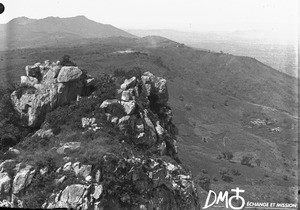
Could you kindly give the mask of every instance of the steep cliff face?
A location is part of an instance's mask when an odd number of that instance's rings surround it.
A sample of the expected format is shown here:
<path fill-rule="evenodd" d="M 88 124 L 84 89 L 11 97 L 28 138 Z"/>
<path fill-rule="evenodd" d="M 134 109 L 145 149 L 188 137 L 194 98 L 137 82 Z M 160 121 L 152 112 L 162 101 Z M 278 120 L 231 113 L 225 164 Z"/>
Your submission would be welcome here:
<path fill-rule="evenodd" d="M 168 96 L 167 81 L 163 78 L 157 77 L 148 71 L 126 78 L 114 78 L 114 81 L 120 85 L 115 91 L 115 96 L 94 105 L 92 113 L 84 112 L 86 116 L 81 116 L 82 135 L 92 135 L 97 134 L 97 138 L 91 140 L 60 142 L 59 146 L 50 148 L 51 154 L 60 158 L 59 165 L 50 163 L 44 164 L 32 164 L 17 158 L 6 160 L 0 165 L 1 172 L 0 179 L 1 199 L 7 199 L 0 204 L 4 206 L 21 206 L 26 207 L 30 206 L 28 199 L 38 188 L 44 196 L 38 202 L 41 208 L 104 209 L 199 209 L 200 206 L 191 173 L 186 170 L 177 156 L 176 135 L 177 131 L 176 127 L 172 122 L 172 111 L 168 104 Z M 121 137 L 117 141 L 117 145 L 113 151 L 108 149 L 104 146 L 99 145 L 107 136 L 99 135 L 109 129 L 104 121 L 118 132 Z M 44 121 L 42 128 L 30 138 L 53 138 L 60 139 L 52 133 L 51 128 L 47 128 Z M 79 159 L 80 155 L 89 153 L 83 149 L 92 145 L 95 149 L 93 158 Z M 99 96 L 92 93 L 89 97 L 78 98 L 77 104 L 84 103 L 85 100 L 96 100 Z M 66 68 L 62 67 L 57 77 L 57 83 L 70 82 L 62 76 Z M 79 81 L 78 67 L 70 67 L 76 76 L 67 76 L 77 82 Z M 18 100 L 16 94 L 11 94 L 16 106 Z M 19 99 L 26 100 L 25 96 L 31 95 L 27 93 Z M 41 92 L 37 92 L 33 97 L 39 97 Z M 52 82 L 47 88 L 54 87 Z M 27 122 L 39 122 L 34 120 Z M 54 102 L 50 100 L 49 105 Z"/>

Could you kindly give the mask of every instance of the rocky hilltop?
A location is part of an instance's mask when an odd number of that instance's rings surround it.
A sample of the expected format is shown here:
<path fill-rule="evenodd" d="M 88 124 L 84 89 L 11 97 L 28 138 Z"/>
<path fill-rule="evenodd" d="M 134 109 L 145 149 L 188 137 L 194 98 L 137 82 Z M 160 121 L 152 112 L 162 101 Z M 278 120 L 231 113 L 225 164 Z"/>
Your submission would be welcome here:
<path fill-rule="evenodd" d="M 21 76 L 21 85 L 11 93 L 11 101 L 20 120 L 19 126 L 27 127 L 34 130 L 14 146 L 9 148 L 1 157 L 0 171 L 1 206 L 39 208 L 111 209 L 199 209 L 197 194 L 190 172 L 186 169 L 177 156 L 176 135 L 178 130 L 172 121 L 172 111 L 168 104 L 168 95 L 167 82 L 164 78 L 158 77 L 149 72 L 133 71 L 126 74 L 113 77 L 106 74 L 99 78 L 93 78 L 76 66 L 65 66 L 61 63 L 45 61 L 43 64 L 39 63 L 26 67 L 26 76 Z"/>

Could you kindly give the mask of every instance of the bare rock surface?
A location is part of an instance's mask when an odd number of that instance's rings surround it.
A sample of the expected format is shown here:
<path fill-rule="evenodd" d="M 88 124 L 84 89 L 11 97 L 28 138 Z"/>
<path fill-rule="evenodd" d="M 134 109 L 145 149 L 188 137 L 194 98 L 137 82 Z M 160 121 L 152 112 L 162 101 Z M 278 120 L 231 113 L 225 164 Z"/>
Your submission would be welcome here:
<path fill-rule="evenodd" d="M 76 66 L 62 66 L 58 63 L 51 63 L 46 60 L 44 64 L 38 63 L 31 66 L 26 66 L 26 76 L 21 76 L 21 84 L 26 85 L 20 89 L 15 91 L 11 94 L 11 98 L 16 110 L 19 112 L 26 126 L 37 127 L 43 122 L 45 114 L 59 106 L 69 103 L 72 101 L 76 100 L 77 96 L 83 94 L 88 82 L 82 71 Z M 89 83 L 91 83 L 92 78 L 89 78 Z"/>

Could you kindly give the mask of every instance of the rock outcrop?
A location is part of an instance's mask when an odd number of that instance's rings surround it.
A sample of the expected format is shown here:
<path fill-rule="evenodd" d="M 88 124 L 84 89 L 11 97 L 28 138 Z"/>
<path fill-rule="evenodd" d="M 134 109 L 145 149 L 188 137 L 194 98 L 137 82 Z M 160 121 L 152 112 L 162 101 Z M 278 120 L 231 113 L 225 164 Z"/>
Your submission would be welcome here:
<path fill-rule="evenodd" d="M 37 63 L 31 66 L 26 66 L 26 76 L 21 76 L 21 84 L 20 88 L 11 94 L 11 98 L 16 110 L 21 116 L 21 118 L 24 122 L 25 126 L 38 127 L 43 122 L 45 114 L 59 106 L 69 103 L 77 98 L 78 95 L 85 95 L 88 83 L 92 78 L 90 78 L 76 66 L 61 66 L 59 62 L 50 63 L 49 61 L 45 61 L 43 64 Z"/>
<path fill-rule="evenodd" d="M 23 205 L 22 196 L 26 195 L 26 190 L 44 177 L 53 188 L 52 193 L 48 193 L 41 208 L 53 208 L 94 209 L 158 209 L 177 210 L 186 209 L 197 210 L 200 206 L 191 173 L 185 170 L 177 156 L 176 136 L 177 130 L 172 121 L 172 112 L 168 104 L 168 98 L 167 83 L 165 79 L 156 76 L 146 71 L 140 76 L 136 76 L 126 79 L 116 91 L 116 98 L 105 100 L 98 106 L 104 122 L 98 126 L 97 115 L 89 112 L 86 117 L 82 116 L 80 124 L 83 129 L 81 133 L 101 133 L 108 121 L 117 133 L 121 133 L 124 138 L 117 141 L 120 147 L 124 146 L 124 150 L 113 153 L 104 149 L 96 162 L 81 162 L 76 159 L 71 159 L 67 154 L 79 154 L 85 142 L 75 141 L 61 143 L 51 149 L 56 155 L 62 157 L 60 168 L 36 167 L 28 164 L 22 165 L 15 160 L 8 160 L 0 164 L 0 205 L 14 207 Z M 15 91 L 11 96 L 16 108 L 26 121 L 28 126 L 36 126 L 43 122 L 42 115 L 60 105 L 76 99 L 77 94 L 80 95 L 87 83 L 87 76 L 77 67 L 61 67 L 56 63 L 47 62 L 43 64 L 36 64 L 26 68 L 26 76 L 22 80 L 24 84 L 35 88 L 34 92 L 22 92 L 21 96 Z M 41 128 L 32 137 L 49 138 L 55 136 L 50 128 Z"/>
<path fill-rule="evenodd" d="M 118 126 L 120 130 L 125 132 L 134 131 L 136 138 L 135 143 L 148 146 L 149 147 L 156 146 L 160 151 L 160 155 L 168 154 L 175 157 L 177 152 L 176 147 L 176 140 L 175 136 L 176 130 L 174 125 L 172 122 L 172 113 L 170 108 L 167 104 L 168 98 L 167 84 L 165 79 L 154 76 L 151 72 L 146 72 L 139 78 L 134 77 L 125 80 L 118 91 L 120 98 L 116 99 L 105 100 L 100 107 L 106 112 L 107 120 Z"/>

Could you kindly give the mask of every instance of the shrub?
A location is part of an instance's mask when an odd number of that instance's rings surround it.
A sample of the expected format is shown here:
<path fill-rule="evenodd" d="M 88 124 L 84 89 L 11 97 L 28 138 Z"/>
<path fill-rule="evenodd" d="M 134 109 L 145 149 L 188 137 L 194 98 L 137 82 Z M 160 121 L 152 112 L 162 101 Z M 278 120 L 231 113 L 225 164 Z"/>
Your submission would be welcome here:
<path fill-rule="evenodd" d="M 210 189 L 211 181 L 209 176 L 204 174 L 205 173 L 200 173 L 195 179 L 196 183 L 202 188 L 207 191 L 211 190 Z"/>
<path fill-rule="evenodd" d="M 208 171 L 206 169 L 202 169 L 201 172 L 205 174 L 208 174 Z"/>
<path fill-rule="evenodd" d="M 253 157 L 251 156 L 243 156 L 241 162 L 242 165 L 247 165 L 245 166 L 253 167 L 252 162 L 253 161 Z"/>
<path fill-rule="evenodd" d="M 98 97 L 99 98 L 98 101 L 102 102 L 107 99 L 114 99 L 116 96 L 116 90 L 117 88 L 114 82 L 113 77 L 107 74 L 101 74 L 103 75 L 99 75 L 96 79 L 95 86 L 96 91 L 95 89 L 94 95 Z"/>
<path fill-rule="evenodd" d="M 49 139 L 42 138 L 38 136 L 33 136 L 35 137 L 28 137 L 26 138 L 17 145 L 17 148 L 27 151 L 34 151 L 40 148 L 44 148 L 48 146 L 50 142 Z"/>
<path fill-rule="evenodd" d="M 242 175 L 241 174 L 238 169 L 232 169 L 232 174 L 236 176 Z"/>
<path fill-rule="evenodd" d="M 125 75 L 127 79 L 132 78 L 134 76 L 138 78 L 141 78 L 142 74 L 142 72 L 141 68 L 137 67 L 133 67 L 133 69 L 127 72 L 126 75 Z"/>
<path fill-rule="evenodd" d="M 232 152 L 228 151 L 224 151 L 226 152 L 222 152 L 222 154 L 223 158 L 227 160 L 231 160 L 233 157 L 233 156 Z"/>
<path fill-rule="evenodd" d="M 116 69 L 115 71 L 114 69 L 113 76 L 116 77 L 125 77 L 126 75 L 126 71 L 122 69 Z"/>
<path fill-rule="evenodd" d="M 261 159 L 256 159 L 255 162 L 257 165 L 258 166 L 262 165 L 261 164 Z"/>
<path fill-rule="evenodd" d="M 191 111 L 192 109 L 192 105 L 191 104 L 187 104 L 186 103 L 185 108 L 187 111 Z"/>
<path fill-rule="evenodd" d="M 159 57 L 155 59 L 153 63 L 160 67 L 165 69 L 169 71 L 170 71 L 170 69 L 163 61 L 161 57 Z"/>
<path fill-rule="evenodd" d="M 63 66 L 77 66 L 76 63 L 72 62 L 70 59 L 70 55 L 66 55 L 62 56 L 62 57 L 60 61 L 60 65 Z"/>
<path fill-rule="evenodd" d="M 224 168 L 220 168 L 219 172 L 221 176 L 221 179 L 226 182 L 232 182 L 233 180 L 231 176 L 230 175 L 230 171 L 228 169 Z"/>
<path fill-rule="evenodd" d="M 69 106 L 66 105 L 64 106 L 59 107 L 52 111 L 46 114 L 45 122 L 49 124 L 50 128 L 52 128 L 53 129 L 55 134 L 57 134 L 60 130 L 62 125 L 66 124 L 69 118 L 69 116 L 71 112 L 71 110 Z"/>

